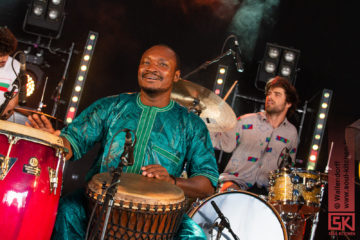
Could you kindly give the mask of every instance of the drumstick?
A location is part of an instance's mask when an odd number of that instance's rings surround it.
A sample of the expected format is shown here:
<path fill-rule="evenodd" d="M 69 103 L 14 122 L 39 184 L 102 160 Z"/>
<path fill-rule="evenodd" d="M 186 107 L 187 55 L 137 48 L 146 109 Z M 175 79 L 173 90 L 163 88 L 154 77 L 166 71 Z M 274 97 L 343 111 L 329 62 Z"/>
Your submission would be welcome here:
<path fill-rule="evenodd" d="M 236 84 L 237 84 L 238 80 L 236 80 L 226 94 L 223 99 L 225 102 L 226 100 L 232 91 Z"/>

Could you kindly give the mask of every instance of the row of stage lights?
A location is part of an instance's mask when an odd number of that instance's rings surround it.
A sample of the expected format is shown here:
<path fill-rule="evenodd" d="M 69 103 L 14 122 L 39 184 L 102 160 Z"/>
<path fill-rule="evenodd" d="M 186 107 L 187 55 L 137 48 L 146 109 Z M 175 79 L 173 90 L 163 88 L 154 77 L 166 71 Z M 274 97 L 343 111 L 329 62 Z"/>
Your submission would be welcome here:
<path fill-rule="evenodd" d="M 67 124 L 72 122 L 76 115 L 76 113 L 78 109 L 79 103 L 85 83 L 90 64 L 97 40 L 98 36 L 98 33 L 90 31 L 87 40 L 84 51 L 82 57 L 80 65 L 74 85 L 71 96 L 69 105 L 68 106 L 65 117 L 65 123 Z"/>
<path fill-rule="evenodd" d="M 320 103 L 316 122 L 315 127 L 313 134 L 309 155 L 309 160 L 307 164 L 307 169 L 310 170 L 315 170 L 319 155 L 326 124 L 330 105 L 332 96 L 332 90 L 326 89 L 322 90 L 322 95 Z"/>

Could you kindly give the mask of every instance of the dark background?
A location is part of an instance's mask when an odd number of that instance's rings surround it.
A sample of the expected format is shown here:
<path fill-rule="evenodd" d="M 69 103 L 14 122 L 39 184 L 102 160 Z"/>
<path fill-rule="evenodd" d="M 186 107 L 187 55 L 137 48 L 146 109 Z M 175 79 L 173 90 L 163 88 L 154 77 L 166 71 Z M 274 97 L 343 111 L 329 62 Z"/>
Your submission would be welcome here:
<path fill-rule="evenodd" d="M 50 49 L 59 51 L 53 54 L 45 48 L 45 63 L 41 67 L 48 79 L 44 101 L 47 106 L 41 110 L 51 115 L 54 103 L 51 96 L 63 74 L 68 55 L 63 53 L 69 50 L 73 42 L 75 46 L 61 96 L 65 104 L 60 105 L 55 116 L 63 121 L 87 36 L 90 31 L 98 32 L 99 36 L 81 100 L 78 113 L 99 98 L 124 92 L 138 91 L 137 80 L 137 66 L 143 51 L 154 44 L 162 43 L 170 45 L 181 57 L 182 77 L 203 63 L 220 55 L 225 40 L 229 34 L 234 34 L 238 37 L 246 70 L 242 73 L 236 72 L 233 61 L 230 57 L 225 58 L 219 63 L 229 65 L 230 71 L 225 87 L 226 91 L 235 80 L 239 81 L 238 93 L 246 96 L 263 99 L 263 92 L 255 88 L 254 84 L 259 63 L 264 55 L 265 47 L 267 42 L 300 50 L 299 69 L 295 85 L 301 99 L 300 110 L 306 100 L 315 99 L 310 107 L 316 111 L 318 95 L 323 89 L 330 89 L 334 92 L 326 131 L 335 131 L 330 126 L 338 126 L 342 129 L 360 118 L 358 72 L 360 63 L 358 15 L 356 1 L 295 0 L 287 1 L 264 0 L 260 1 L 214 0 L 144 0 L 140 1 L 90 0 L 67 0 L 65 9 L 66 15 L 64 28 L 60 38 L 51 42 Z M 35 43 L 37 37 L 24 32 L 22 28 L 24 17 L 30 1 L 26 0 L 0 0 L 0 25 L 7 25 L 20 41 L 18 49 L 25 49 Z M 298 158 L 306 164 L 311 138 L 315 114 L 309 113 L 306 118 L 299 147 Z M 214 83 L 217 63 L 191 76 L 187 79 L 211 89 Z M 233 111 L 238 115 L 259 110 L 263 106 L 254 102 L 237 99 Z M 318 171 L 323 171 L 326 164 L 329 138 L 325 134 Z M 28 99 L 27 107 L 37 108 L 43 87 L 44 81 L 32 97 Z M 299 128 L 300 114 L 290 120 Z M 41 43 L 47 45 L 49 39 L 42 38 Z M 323 232 L 327 234 L 325 218 Z M 230 95 L 228 102 L 232 99 Z"/>

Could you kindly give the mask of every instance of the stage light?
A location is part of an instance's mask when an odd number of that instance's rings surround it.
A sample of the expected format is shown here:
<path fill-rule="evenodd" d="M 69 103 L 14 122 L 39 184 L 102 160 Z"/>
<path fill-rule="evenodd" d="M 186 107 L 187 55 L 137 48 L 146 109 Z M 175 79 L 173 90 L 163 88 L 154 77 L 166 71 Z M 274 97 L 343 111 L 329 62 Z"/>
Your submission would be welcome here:
<path fill-rule="evenodd" d="M 284 58 L 287 62 L 293 62 L 295 60 L 295 56 L 294 52 L 290 51 L 285 51 Z"/>
<path fill-rule="evenodd" d="M 39 66 L 29 63 L 26 63 L 26 70 L 25 74 L 27 78 L 26 87 L 26 96 L 27 98 L 32 96 L 42 83 L 44 76 L 45 75 L 42 69 L 41 70 Z"/>
<path fill-rule="evenodd" d="M 265 71 L 269 73 L 273 73 L 274 72 L 276 67 L 274 63 L 268 62 L 266 62 L 265 65 Z"/>
<path fill-rule="evenodd" d="M 309 152 L 309 160 L 307 164 L 307 169 L 310 170 L 315 170 L 321 148 L 322 141 L 325 129 L 328 114 L 329 108 L 331 102 L 332 90 L 324 89 L 322 93 L 322 97 L 319 105 L 317 117 L 313 134 L 310 151 Z"/>
<path fill-rule="evenodd" d="M 218 65 L 218 69 L 215 83 L 214 84 L 213 90 L 217 96 L 218 95 L 221 96 L 223 91 L 225 81 L 226 81 L 228 66 L 222 65 Z"/>
<path fill-rule="evenodd" d="M 267 43 L 264 56 L 258 68 L 257 75 L 255 81 L 255 85 L 260 89 L 262 89 L 268 81 L 278 75 L 286 78 L 294 85 L 295 85 L 297 69 L 297 65 L 300 55 L 300 51 L 298 50 L 282 46 L 270 43 Z M 258 86 L 258 82 L 264 85 L 264 86 Z"/>
<path fill-rule="evenodd" d="M 52 3 L 55 5 L 59 5 L 61 2 L 61 0 L 52 0 Z"/>
<path fill-rule="evenodd" d="M 287 77 L 289 77 L 291 74 L 291 68 L 288 66 L 282 66 L 281 71 L 280 71 L 282 76 Z"/>
<path fill-rule="evenodd" d="M 88 35 L 87 41 L 85 45 L 83 54 L 81 60 L 79 69 L 77 75 L 76 79 L 71 96 L 72 101 L 69 103 L 66 114 L 65 121 L 66 124 L 71 123 L 74 118 L 75 118 L 78 107 L 81 97 L 87 75 L 91 61 L 94 51 L 98 36 L 98 33 L 90 31 Z"/>
<path fill-rule="evenodd" d="M 269 57 L 272 58 L 277 58 L 279 55 L 279 49 L 275 47 L 270 47 L 268 53 Z"/>
<path fill-rule="evenodd" d="M 33 34 L 40 36 L 52 38 L 59 38 L 62 30 L 65 18 L 65 14 L 64 10 L 65 6 L 65 0 L 53 0 L 49 1 L 45 0 L 32 0 L 28 9 L 26 13 L 25 18 L 23 24 L 23 30 L 28 33 Z"/>

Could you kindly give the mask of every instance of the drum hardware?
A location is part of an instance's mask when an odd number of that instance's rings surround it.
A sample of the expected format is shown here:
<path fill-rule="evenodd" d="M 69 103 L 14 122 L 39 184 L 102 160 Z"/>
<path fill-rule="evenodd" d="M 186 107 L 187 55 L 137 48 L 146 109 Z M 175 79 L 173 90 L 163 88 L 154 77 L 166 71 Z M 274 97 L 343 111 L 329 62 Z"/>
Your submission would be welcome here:
<path fill-rule="evenodd" d="M 13 145 L 16 144 L 19 139 L 18 137 L 12 136 L 8 136 L 9 147 L 6 155 L 1 162 L 0 175 L 0 180 L 3 180 L 6 176 L 9 170 L 10 154 L 11 150 Z"/>
<path fill-rule="evenodd" d="M 227 228 L 228 230 L 235 240 L 240 240 L 236 234 L 233 231 L 230 226 L 229 220 L 225 217 L 218 207 L 214 201 L 211 201 L 211 203 L 216 212 L 221 220 L 220 223 L 215 222 L 214 226 L 218 228 L 216 240 L 219 240 L 221 235 L 224 228 Z"/>
<path fill-rule="evenodd" d="M 56 170 L 53 169 L 49 167 L 48 169 L 49 171 L 50 192 L 56 195 L 56 191 L 58 186 L 58 178 L 59 170 L 61 162 L 62 160 L 63 162 L 62 173 L 65 165 L 65 158 L 63 155 L 61 150 L 57 148 L 56 155 L 58 158 L 56 169 Z"/>

